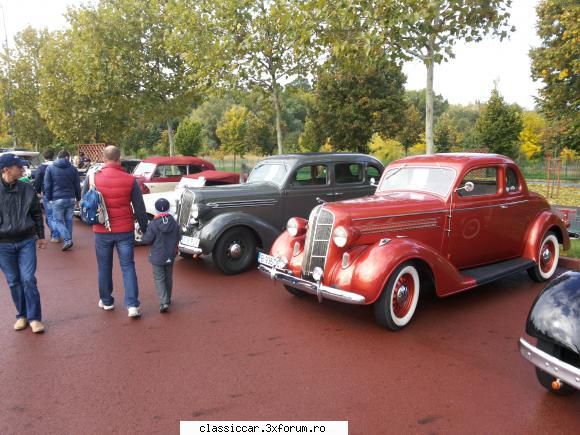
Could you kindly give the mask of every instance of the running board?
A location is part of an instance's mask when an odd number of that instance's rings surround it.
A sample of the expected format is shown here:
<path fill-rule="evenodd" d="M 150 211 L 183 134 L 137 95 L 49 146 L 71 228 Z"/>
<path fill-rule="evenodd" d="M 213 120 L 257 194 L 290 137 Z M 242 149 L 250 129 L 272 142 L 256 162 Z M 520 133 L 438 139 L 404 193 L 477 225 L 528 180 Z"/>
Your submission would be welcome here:
<path fill-rule="evenodd" d="M 474 279 L 477 283 L 477 285 L 482 285 L 510 275 L 518 271 L 527 269 L 535 265 L 535 262 L 526 258 L 516 258 L 489 265 L 462 270 L 461 273 L 464 277 Z"/>

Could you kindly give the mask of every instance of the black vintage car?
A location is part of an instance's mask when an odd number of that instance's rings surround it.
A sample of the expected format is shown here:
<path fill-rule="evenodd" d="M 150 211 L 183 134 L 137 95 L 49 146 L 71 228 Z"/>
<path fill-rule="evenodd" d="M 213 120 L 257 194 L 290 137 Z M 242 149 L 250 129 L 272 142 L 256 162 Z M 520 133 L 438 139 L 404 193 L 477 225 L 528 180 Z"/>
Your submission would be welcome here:
<path fill-rule="evenodd" d="M 212 254 L 214 262 L 224 274 L 238 274 L 254 264 L 257 249 L 268 251 L 272 243 L 283 230 L 289 218 L 295 216 L 307 217 L 314 206 L 321 202 L 340 200 L 365 196 L 373 193 L 375 188 L 371 183 L 372 179 L 379 179 L 383 169 L 382 163 L 374 158 L 363 154 L 347 153 L 306 153 L 274 156 L 264 159 L 255 166 L 245 184 L 186 189 L 181 196 L 178 219 L 183 235 L 179 244 L 179 250 L 182 256 Z"/>
<path fill-rule="evenodd" d="M 519 348 L 522 355 L 536 366 L 536 375 L 541 385 L 553 393 L 560 395 L 568 395 L 580 389 L 580 272 L 569 271 L 550 282 L 537 297 L 533 304 L 527 320 L 526 333 L 531 336 L 537 338 L 537 346 L 533 346 L 522 337 L 519 341 Z"/>

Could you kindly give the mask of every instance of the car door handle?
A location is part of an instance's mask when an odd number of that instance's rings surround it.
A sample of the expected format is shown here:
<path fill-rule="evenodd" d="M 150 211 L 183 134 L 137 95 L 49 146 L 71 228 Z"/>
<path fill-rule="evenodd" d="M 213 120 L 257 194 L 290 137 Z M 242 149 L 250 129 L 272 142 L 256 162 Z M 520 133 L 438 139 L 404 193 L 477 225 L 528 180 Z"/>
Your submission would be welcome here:
<path fill-rule="evenodd" d="M 509 206 L 504 204 L 499 206 L 501 207 L 499 208 L 505 209 L 509 208 L 507 207 Z"/>
<path fill-rule="evenodd" d="M 338 192 L 335 192 L 334 195 L 335 196 L 341 196 L 345 193 Z"/>
<path fill-rule="evenodd" d="M 331 197 L 335 196 L 335 193 L 327 193 L 326 196 L 330 196 Z"/>

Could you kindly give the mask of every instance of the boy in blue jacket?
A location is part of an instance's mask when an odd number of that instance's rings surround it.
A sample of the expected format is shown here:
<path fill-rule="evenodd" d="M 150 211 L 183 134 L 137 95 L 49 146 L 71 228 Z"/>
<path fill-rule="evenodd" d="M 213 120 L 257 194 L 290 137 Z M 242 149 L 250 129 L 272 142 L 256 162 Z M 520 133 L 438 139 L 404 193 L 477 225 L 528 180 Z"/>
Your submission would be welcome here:
<path fill-rule="evenodd" d="M 166 313 L 171 303 L 173 266 L 177 251 L 177 247 L 179 239 L 179 228 L 174 218 L 168 212 L 170 205 L 167 199 L 161 198 L 155 202 L 155 208 L 158 213 L 153 220 L 148 226 L 142 240 L 144 244 L 152 244 L 149 256 L 149 260 L 152 265 L 154 278 L 156 289 L 160 302 L 160 313 Z"/>

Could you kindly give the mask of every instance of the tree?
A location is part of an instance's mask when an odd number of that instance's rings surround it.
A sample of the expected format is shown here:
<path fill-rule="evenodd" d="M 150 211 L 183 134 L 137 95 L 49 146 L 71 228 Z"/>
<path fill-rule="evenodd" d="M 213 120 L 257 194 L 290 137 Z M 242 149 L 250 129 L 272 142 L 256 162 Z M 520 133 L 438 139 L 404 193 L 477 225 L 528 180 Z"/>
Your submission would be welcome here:
<path fill-rule="evenodd" d="M 249 112 L 245 107 L 234 105 L 225 113 L 222 121 L 218 127 L 216 132 L 222 144 L 222 150 L 226 153 L 230 153 L 234 155 L 234 171 L 235 169 L 235 161 L 236 155 L 243 157 L 247 150 L 248 144 L 248 127 L 249 129 L 248 116 Z"/>
<path fill-rule="evenodd" d="M 395 160 L 404 156 L 402 144 L 394 139 L 384 139 L 380 134 L 376 133 L 372 136 L 370 143 L 368 145 L 369 153 L 378 159 L 385 163 Z"/>
<path fill-rule="evenodd" d="M 361 59 L 358 69 L 333 59 L 322 68 L 317 80 L 314 103 L 310 115 L 314 129 L 308 133 L 316 133 L 316 144 L 321 145 L 328 140 L 335 150 L 367 152 L 367 145 L 373 133 L 380 133 L 386 137 L 394 137 L 401 127 L 405 108 L 403 83 L 405 78 L 398 66 L 383 59 L 374 62 L 369 59 Z"/>
<path fill-rule="evenodd" d="M 544 137 L 544 133 L 546 126 L 545 119 L 535 112 L 524 112 L 522 116 L 522 122 L 523 128 L 519 135 L 519 139 L 521 142 L 520 149 L 520 153 L 524 155 L 526 159 L 531 160 L 537 158 L 542 157 L 542 144 Z"/>
<path fill-rule="evenodd" d="M 490 152 L 501 154 L 516 158 L 518 151 L 517 146 L 519 142 L 519 135 L 522 129 L 522 124 L 520 112 L 517 107 L 507 105 L 497 89 L 493 89 L 489 100 L 483 110 L 476 124 L 476 132 L 479 144 L 482 147 L 488 148 Z"/>
<path fill-rule="evenodd" d="M 396 137 L 403 147 L 406 155 L 408 154 L 410 147 L 417 143 L 423 130 L 423 124 L 421 121 L 421 115 L 414 105 L 410 104 L 406 106 L 402 124 L 399 128 Z"/>
<path fill-rule="evenodd" d="M 487 34 L 497 35 L 501 38 L 506 37 L 508 32 L 507 21 L 509 17 L 507 9 L 511 4 L 511 0 L 379 0 L 371 2 L 364 0 L 336 0 L 327 2 L 326 11 L 331 20 L 338 15 L 339 30 L 335 32 L 339 39 L 338 46 L 357 46 L 365 52 L 376 52 L 377 46 L 396 59 L 420 59 L 427 68 L 425 130 L 428 154 L 433 153 L 433 87 L 434 65 L 454 58 L 453 47 L 458 40 L 479 41 Z M 344 30 L 353 27 L 358 30 L 355 35 L 362 35 L 362 38 L 346 38 L 347 34 Z"/>
<path fill-rule="evenodd" d="M 537 7 L 538 22 L 537 26 L 538 34 L 542 41 L 542 46 L 529 51 L 532 62 L 532 77 L 536 80 L 541 80 L 546 85 L 539 89 L 540 96 L 538 100 L 540 109 L 559 132 L 555 140 L 557 149 L 567 146 L 580 152 L 580 118 L 577 111 L 580 106 L 580 4 L 574 0 L 542 0 Z"/>
<path fill-rule="evenodd" d="M 458 146 L 460 136 L 450 116 L 445 112 L 437 121 L 434 131 L 434 140 L 437 152 L 449 152 Z"/>
<path fill-rule="evenodd" d="M 427 93 L 425 88 L 420 90 L 406 90 L 406 98 L 417 110 L 420 113 L 421 119 L 424 125 L 426 114 L 426 103 Z M 433 94 L 433 117 L 434 121 L 449 109 L 449 103 L 441 94 Z"/>
<path fill-rule="evenodd" d="M 208 60 L 214 69 L 227 73 L 219 75 L 240 88 L 258 88 L 271 97 L 274 109 L 278 152 L 283 153 L 281 83 L 297 76 L 306 76 L 313 71 L 318 55 L 317 31 L 319 24 L 311 12 L 312 5 L 302 0 L 217 0 L 210 2 L 199 2 L 195 0 L 187 0 L 182 5 L 182 14 L 196 14 L 199 18 L 181 18 L 175 23 L 179 33 L 189 34 L 192 25 L 198 25 L 201 19 L 207 25 L 214 36 L 214 41 L 205 41 L 209 49 Z M 190 39 L 186 36 L 181 40 L 194 50 L 199 50 L 191 45 Z"/>
<path fill-rule="evenodd" d="M 177 149 L 182 155 L 191 156 L 197 155 L 202 145 L 202 140 L 203 136 L 201 123 L 194 121 L 189 118 L 185 118 L 179 125 L 175 135 L 175 145 Z"/>

